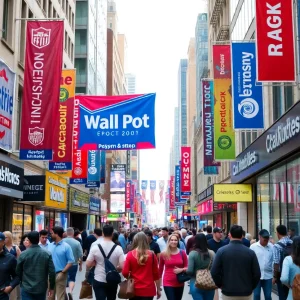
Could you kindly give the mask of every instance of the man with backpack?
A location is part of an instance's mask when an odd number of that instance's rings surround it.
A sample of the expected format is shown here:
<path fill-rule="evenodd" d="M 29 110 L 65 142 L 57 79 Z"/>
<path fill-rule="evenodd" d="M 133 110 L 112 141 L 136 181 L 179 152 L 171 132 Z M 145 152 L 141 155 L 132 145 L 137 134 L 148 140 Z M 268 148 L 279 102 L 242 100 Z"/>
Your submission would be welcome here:
<path fill-rule="evenodd" d="M 93 287 L 95 294 L 97 300 L 115 300 L 117 294 L 118 284 L 120 283 L 121 279 L 119 272 L 122 270 L 124 262 L 124 254 L 121 246 L 116 245 L 112 240 L 114 231 L 114 227 L 110 225 L 104 225 L 103 230 L 104 239 L 98 239 L 96 243 L 91 247 L 89 255 L 87 259 L 86 264 L 87 268 L 95 267 L 94 274 Z"/>
<path fill-rule="evenodd" d="M 276 228 L 277 238 L 278 236 L 278 242 L 274 245 L 273 250 L 273 266 L 274 270 L 273 279 L 273 284 L 277 284 L 278 293 L 279 297 L 279 300 L 286 300 L 288 295 L 289 290 L 287 286 L 283 285 L 280 280 L 281 273 L 282 269 L 282 266 L 284 258 L 290 255 L 291 255 L 292 249 L 292 245 L 293 241 L 287 236 L 287 229 L 285 225 L 278 225 Z"/>

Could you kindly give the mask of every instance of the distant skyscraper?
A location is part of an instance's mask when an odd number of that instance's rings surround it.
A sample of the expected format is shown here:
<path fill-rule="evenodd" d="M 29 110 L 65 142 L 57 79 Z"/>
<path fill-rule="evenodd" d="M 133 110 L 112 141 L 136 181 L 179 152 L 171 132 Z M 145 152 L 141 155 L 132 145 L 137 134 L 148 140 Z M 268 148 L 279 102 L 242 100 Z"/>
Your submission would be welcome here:
<path fill-rule="evenodd" d="M 124 76 L 126 76 L 127 86 L 127 94 L 135 94 L 136 92 L 136 76 L 133 74 L 129 73 Z"/>

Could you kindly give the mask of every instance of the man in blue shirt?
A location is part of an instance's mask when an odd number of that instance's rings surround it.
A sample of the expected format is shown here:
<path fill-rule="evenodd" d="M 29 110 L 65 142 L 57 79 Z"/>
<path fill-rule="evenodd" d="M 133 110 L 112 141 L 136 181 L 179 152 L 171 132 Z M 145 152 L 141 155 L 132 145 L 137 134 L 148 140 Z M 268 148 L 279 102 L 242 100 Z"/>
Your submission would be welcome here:
<path fill-rule="evenodd" d="M 67 243 L 62 240 L 64 231 L 63 227 L 56 226 L 51 230 L 51 234 L 53 242 L 48 246 L 48 250 L 52 255 L 52 257 L 55 268 L 56 275 L 55 286 L 53 297 L 49 298 L 49 300 L 55 300 L 55 293 L 58 300 L 65 300 L 67 277 L 68 271 L 72 266 L 75 262 L 73 253 L 71 247 Z"/>
<path fill-rule="evenodd" d="M 118 239 L 118 240 L 123 250 L 124 251 L 125 251 L 127 243 L 125 236 L 125 229 L 123 228 L 120 229 L 120 233 Z"/>

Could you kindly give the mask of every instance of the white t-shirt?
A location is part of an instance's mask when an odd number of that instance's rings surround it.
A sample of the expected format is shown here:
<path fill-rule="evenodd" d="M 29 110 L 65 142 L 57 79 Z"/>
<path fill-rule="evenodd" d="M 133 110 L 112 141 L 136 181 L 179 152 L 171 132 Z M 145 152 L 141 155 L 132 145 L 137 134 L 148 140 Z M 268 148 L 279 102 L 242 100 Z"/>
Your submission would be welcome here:
<path fill-rule="evenodd" d="M 110 251 L 115 244 L 111 241 L 106 241 L 98 239 L 92 246 L 88 256 L 87 260 L 92 261 L 96 261 L 95 276 L 93 278 L 99 282 L 103 282 L 106 283 L 106 275 L 105 268 L 104 259 L 100 250 L 98 246 L 99 243 L 102 247 L 106 256 L 107 256 Z M 109 259 L 112 264 L 116 267 L 124 263 L 124 254 L 122 248 L 119 246 L 117 246 L 114 251 L 111 255 Z"/>

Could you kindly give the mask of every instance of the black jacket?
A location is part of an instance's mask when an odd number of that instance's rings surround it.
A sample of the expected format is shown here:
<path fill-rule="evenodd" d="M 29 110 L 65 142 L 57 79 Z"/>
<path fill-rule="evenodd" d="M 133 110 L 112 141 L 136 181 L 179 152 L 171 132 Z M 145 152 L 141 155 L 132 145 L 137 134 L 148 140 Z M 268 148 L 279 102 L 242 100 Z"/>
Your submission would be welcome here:
<path fill-rule="evenodd" d="M 223 247 L 218 250 L 214 259 L 211 273 L 216 285 L 222 289 L 222 293 L 227 296 L 250 296 L 260 280 L 261 274 L 259 264 L 255 252 L 243 245 L 241 241 L 230 241 L 229 245 Z"/>
<path fill-rule="evenodd" d="M 18 276 L 16 274 L 16 269 L 17 261 L 15 257 L 11 254 L 6 251 L 3 251 L 0 255 L 0 289 L 1 289 L 5 287 L 10 286 L 13 288 L 18 285 L 20 281 Z"/>

